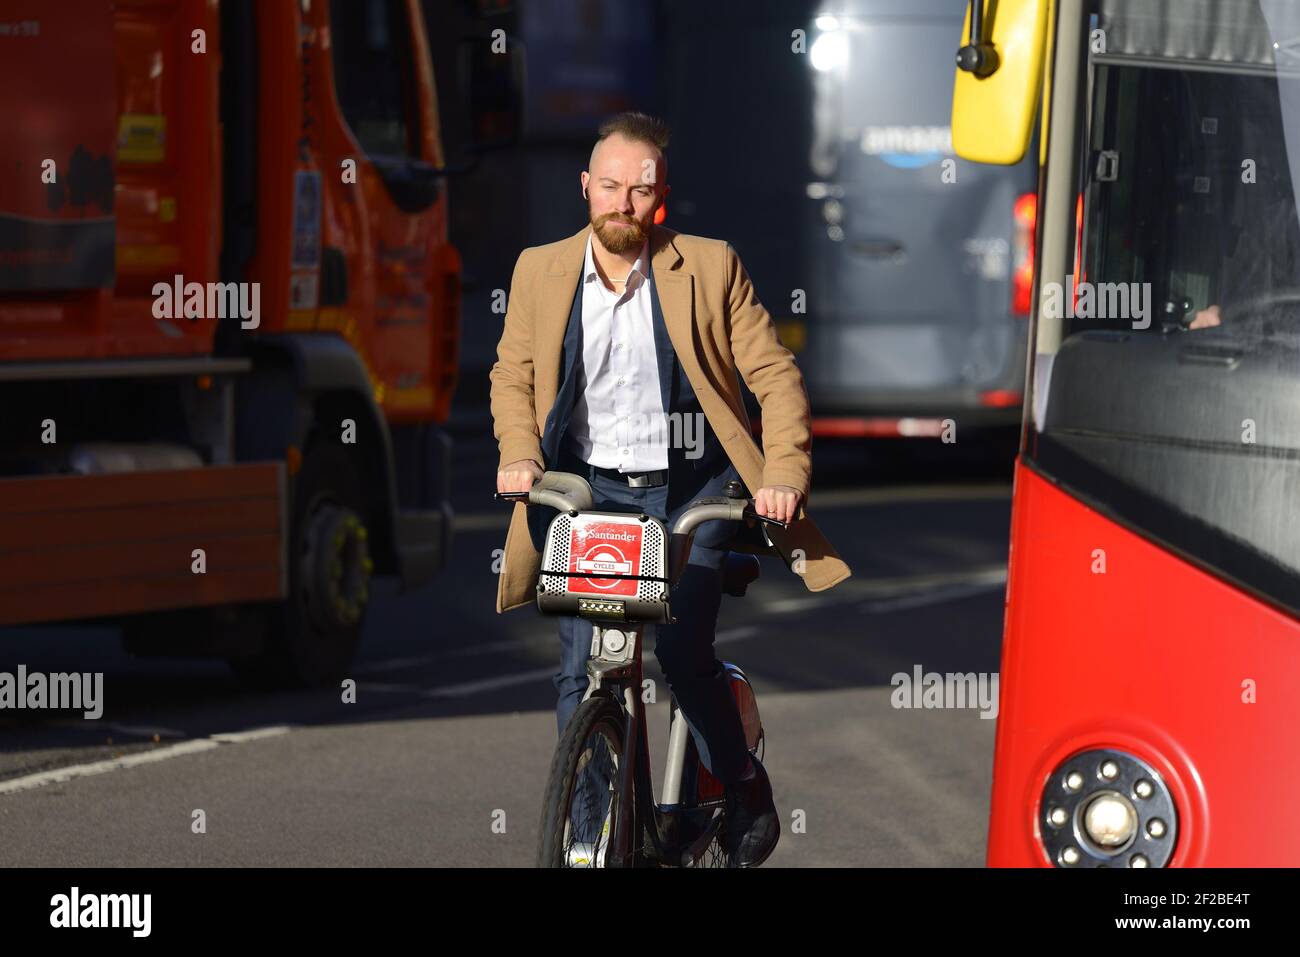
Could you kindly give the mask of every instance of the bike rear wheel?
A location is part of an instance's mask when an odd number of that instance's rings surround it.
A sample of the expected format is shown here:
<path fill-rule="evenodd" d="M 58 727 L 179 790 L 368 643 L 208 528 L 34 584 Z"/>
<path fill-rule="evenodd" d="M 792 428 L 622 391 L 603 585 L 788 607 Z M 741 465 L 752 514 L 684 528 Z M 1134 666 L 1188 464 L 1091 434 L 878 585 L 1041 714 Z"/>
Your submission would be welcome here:
<path fill-rule="evenodd" d="M 726 793 L 724 787 L 702 764 L 693 736 L 687 735 L 681 791 L 683 802 L 681 829 L 688 845 L 683 854 L 682 866 L 698 868 L 727 868 L 726 831 Z M 765 750 L 765 736 L 752 690 L 739 668 L 727 663 L 728 670 L 733 672 L 733 693 L 736 697 L 751 754 L 761 761 Z M 675 700 L 670 709 L 670 719 L 677 706 Z"/>
<path fill-rule="evenodd" d="M 604 867 L 621 856 L 620 849 L 612 846 L 619 813 L 629 813 L 634 806 L 633 795 L 620 793 L 620 768 L 633 757 L 626 755 L 623 708 L 607 697 L 592 697 L 582 702 L 569 720 L 561 736 L 554 756 L 543 801 L 537 866 L 542 867 Z M 631 826 L 625 830 L 630 837 L 634 832 Z"/>
<path fill-rule="evenodd" d="M 701 762 L 693 737 L 688 736 L 684 765 L 682 792 L 685 797 L 682 826 L 687 829 L 689 845 L 683 854 L 682 866 L 698 868 L 725 868 L 727 854 L 724 846 L 726 823 L 724 792 L 720 784 L 710 775 Z"/>

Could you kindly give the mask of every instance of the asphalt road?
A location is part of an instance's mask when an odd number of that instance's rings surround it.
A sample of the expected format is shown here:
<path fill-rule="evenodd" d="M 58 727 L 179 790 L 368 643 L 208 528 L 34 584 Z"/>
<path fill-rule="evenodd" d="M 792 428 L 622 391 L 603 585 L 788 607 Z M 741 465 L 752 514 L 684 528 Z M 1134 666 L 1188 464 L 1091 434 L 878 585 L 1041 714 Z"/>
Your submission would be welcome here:
<path fill-rule="evenodd" d="M 494 448 L 489 439 L 465 435 L 458 441 L 456 561 L 434 583 L 405 595 L 381 579 L 356 667 L 358 701 L 344 704 L 337 690 L 261 694 L 241 689 L 221 662 L 129 658 L 109 628 L 0 629 L 0 671 L 104 671 L 105 714 L 92 722 L 72 713 L 0 712 L 0 866 L 368 865 L 427 866 L 531 865 L 535 851 L 541 794 L 555 740 L 553 674 L 559 654 L 553 625 L 528 609 L 494 614 L 494 553 L 503 543 L 507 507 L 491 501 Z M 919 459 L 894 447 L 820 446 L 812 512 L 854 571 L 853 579 L 815 595 L 775 560 L 745 598 L 723 600 L 718 654 L 741 665 L 755 685 L 766 734 L 766 761 L 783 821 L 783 837 L 768 866 L 980 866 L 984 856 L 995 722 L 976 709 L 898 709 L 891 706 L 891 676 L 901 672 L 997 672 L 1010 506 L 1009 468 L 972 469 L 969 449 L 929 447 Z M 649 710 L 657 788 L 667 732 L 666 692 Z M 664 687 L 652 654 L 646 649 L 646 674 Z"/>

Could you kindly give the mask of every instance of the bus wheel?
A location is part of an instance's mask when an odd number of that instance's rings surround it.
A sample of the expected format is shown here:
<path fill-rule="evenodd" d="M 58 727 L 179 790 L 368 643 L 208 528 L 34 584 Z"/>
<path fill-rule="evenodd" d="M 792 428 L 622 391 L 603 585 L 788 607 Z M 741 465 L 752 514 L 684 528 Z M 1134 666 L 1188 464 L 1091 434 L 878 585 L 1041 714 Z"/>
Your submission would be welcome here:
<path fill-rule="evenodd" d="M 288 559 L 289 596 L 282 604 L 273 607 L 267 644 L 256 657 L 231 659 L 232 667 L 240 678 L 257 687 L 320 687 L 346 678 L 358 644 L 368 601 L 373 562 L 370 555 L 365 503 L 358 472 L 350 456 L 340 447 L 317 441 L 309 443 L 294 484 Z"/>

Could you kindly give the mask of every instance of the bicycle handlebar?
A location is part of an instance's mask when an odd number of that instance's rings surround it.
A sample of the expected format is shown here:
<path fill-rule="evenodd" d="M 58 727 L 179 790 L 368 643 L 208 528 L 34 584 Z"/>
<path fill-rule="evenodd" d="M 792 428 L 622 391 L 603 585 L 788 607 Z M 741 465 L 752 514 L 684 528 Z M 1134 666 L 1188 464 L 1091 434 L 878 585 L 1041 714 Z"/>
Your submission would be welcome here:
<path fill-rule="evenodd" d="M 585 511 L 591 509 L 594 499 L 590 485 L 582 476 L 558 471 L 547 471 L 529 491 L 493 492 L 494 499 L 501 501 L 525 501 L 531 505 L 548 505 L 561 511 Z M 672 530 L 672 534 L 689 534 L 702 522 L 710 520 L 752 520 L 786 529 L 790 524 L 780 520 L 761 515 L 753 511 L 753 498 L 730 498 L 719 496 L 697 499 L 680 515 Z"/>
<path fill-rule="evenodd" d="M 674 584 L 685 567 L 696 528 L 705 521 L 716 520 L 754 521 L 787 529 L 790 523 L 760 515 L 754 511 L 753 499 L 717 496 L 697 499 L 684 510 L 671 529 L 669 576 Z M 547 505 L 561 511 L 582 512 L 592 509 L 593 496 L 589 482 L 581 476 L 559 471 L 547 471 L 531 489 L 525 492 L 494 492 L 494 499 L 501 501 L 524 501 L 531 505 Z"/>

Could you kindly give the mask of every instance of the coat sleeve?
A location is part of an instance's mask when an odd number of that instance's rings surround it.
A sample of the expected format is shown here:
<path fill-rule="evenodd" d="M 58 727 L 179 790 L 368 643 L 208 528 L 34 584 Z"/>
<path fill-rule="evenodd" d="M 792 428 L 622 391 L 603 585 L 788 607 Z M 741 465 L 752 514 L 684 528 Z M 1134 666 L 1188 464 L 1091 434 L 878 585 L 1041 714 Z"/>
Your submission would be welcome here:
<path fill-rule="evenodd" d="M 782 345 L 770 315 L 758 300 L 750 280 L 738 256 L 730 244 L 725 244 L 724 274 L 727 282 L 728 325 L 732 352 L 738 370 L 762 408 L 762 437 L 765 462 L 762 475 L 762 486 L 783 485 L 796 488 L 807 502 L 811 469 L 811 413 L 803 377 L 791 352 Z"/>
<path fill-rule="evenodd" d="M 536 422 L 534 391 L 533 334 L 533 320 L 526 301 L 528 294 L 525 263 L 528 250 L 524 250 L 517 261 L 511 281 L 503 330 L 497 349 L 497 359 L 490 372 L 490 408 L 500 455 L 498 469 L 517 461 L 530 459 L 542 464 L 540 436 Z"/>

